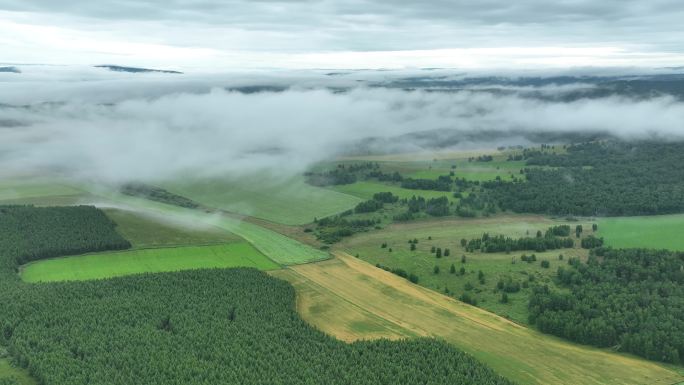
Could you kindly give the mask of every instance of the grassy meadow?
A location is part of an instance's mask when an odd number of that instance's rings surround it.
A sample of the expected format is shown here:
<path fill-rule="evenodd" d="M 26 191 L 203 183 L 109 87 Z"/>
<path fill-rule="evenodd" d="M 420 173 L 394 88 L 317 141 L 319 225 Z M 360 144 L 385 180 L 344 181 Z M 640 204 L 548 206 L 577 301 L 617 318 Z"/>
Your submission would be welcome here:
<path fill-rule="evenodd" d="M 681 372 L 660 364 L 605 350 L 577 345 L 535 331 L 478 308 L 463 303 L 428 289 L 412 284 L 406 280 L 377 268 L 366 262 L 342 253 L 337 253 L 335 259 L 313 264 L 300 265 L 270 273 L 292 283 L 297 291 L 298 310 L 304 319 L 326 333 L 349 341 L 380 337 L 401 338 L 416 336 L 427 336 L 440 338 L 471 354 L 501 374 L 521 384 L 567 385 L 580 385 L 610 384 L 617 385 L 669 385 L 684 380 Z"/>
<path fill-rule="evenodd" d="M 441 175 L 448 175 L 453 171 L 455 177 L 473 181 L 487 181 L 494 180 L 498 177 L 504 180 L 509 180 L 514 176 L 518 177 L 521 169 L 524 168 L 524 161 L 507 161 L 504 159 L 498 159 L 488 162 L 469 162 L 466 160 L 458 159 L 453 161 L 445 160 L 437 160 L 426 164 L 426 162 L 414 162 L 407 165 L 405 169 L 406 176 L 414 178 L 435 179 Z M 455 165 L 457 168 L 450 168 Z"/>
<path fill-rule="evenodd" d="M 453 197 L 453 193 L 449 192 L 426 190 L 408 189 L 400 187 L 397 185 L 391 185 L 373 181 L 359 181 L 351 184 L 332 186 L 330 188 L 336 191 L 355 196 L 365 200 L 372 199 L 374 194 L 380 192 L 390 192 L 401 199 L 406 198 L 410 198 L 413 196 L 421 196 L 427 199 L 434 198 L 438 198 L 444 196 L 448 197 L 450 201 L 456 201 L 457 199 Z"/>
<path fill-rule="evenodd" d="M 565 223 L 573 227 L 581 222 L 569 222 L 552 220 L 541 216 L 525 215 L 507 215 L 488 218 L 427 220 L 391 225 L 382 230 L 359 234 L 341 241 L 335 248 L 359 257 L 373 265 L 378 264 L 392 268 L 400 268 L 419 277 L 419 284 L 439 292 L 446 293 L 456 298 L 466 292 L 478 301 L 479 306 L 520 323 L 528 323 L 527 303 L 530 292 L 531 281 L 542 282 L 554 287 L 553 277 L 558 267 L 566 264 L 569 257 L 587 258 L 587 251 L 580 248 L 553 250 L 540 253 L 530 252 L 494 253 L 466 252 L 460 243 L 461 239 L 480 238 L 485 231 L 492 235 L 505 235 L 513 237 L 535 236 L 537 230 L 545 231 L 548 227 Z M 496 287 L 498 280 L 508 278 L 520 284 L 522 289 L 516 293 L 507 293 L 508 303 L 500 303 L 502 294 Z M 450 250 L 450 255 L 437 258 L 431 251 L 432 246 Z M 529 263 L 519 260 L 522 254 L 536 254 L 537 261 Z M 408 240 L 419 239 L 415 250 L 411 252 Z M 585 235 L 591 233 L 591 223 L 584 222 Z M 541 268 L 542 260 L 549 261 L 550 268 Z M 484 284 L 480 282 L 478 275 L 481 270 L 484 275 Z M 453 264 L 456 273 L 449 272 Z M 439 267 L 439 274 L 434 272 L 435 266 Z M 382 243 L 387 243 L 387 248 L 381 248 Z M 460 273 L 461 267 L 465 269 L 464 275 Z M 466 290 L 466 284 L 473 287 Z M 463 254 L 466 262 L 462 263 Z M 562 253 L 563 259 L 558 259 Z"/>
<path fill-rule="evenodd" d="M 598 235 L 604 237 L 606 244 L 618 248 L 644 248 L 667 249 L 680 251 L 684 251 L 684 214 L 677 214 L 673 215 L 650 216 L 632 217 L 618 217 L 604 218 L 599 220 L 599 226 Z"/>
<path fill-rule="evenodd" d="M 27 282 L 40 282 L 100 279 L 134 274 L 177 271 L 194 269 L 215 268 L 251 267 L 263 270 L 278 269 L 278 265 L 266 257 L 247 242 L 236 242 L 222 245 L 174 247 L 163 248 L 141 249 L 127 251 L 98 253 L 42 260 L 27 264 L 20 271 L 21 278 Z"/>
<path fill-rule="evenodd" d="M 278 264 L 285 265 L 290 265 L 313 262 L 329 258 L 328 253 L 324 251 L 313 248 L 298 241 L 281 234 L 274 231 L 249 222 L 239 220 L 225 217 L 220 221 L 218 225 L 240 236 L 252 244 L 260 251 Z"/>
<path fill-rule="evenodd" d="M 362 200 L 354 196 L 307 184 L 302 176 L 280 179 L 267 175 L 261 175 L 228 180 L 192 180 L 162 184 L 164 188 L 174 193 L 184 196 L 204 205 L 258 218 L 289 225 L 298 225 L 313 222 L 314 218 L 323 218 L 352 208 Z"/>
<path fill-rule="evenodd" d="M 105 208 L 104 210 L 108 217 L 117 224 L 116 230 L 136 248 L 149 248 L 167 246 L 215 244 L 240 241 L 240 237 L 224 229 L 211 225 L 193 223 L 189 221 L 181 222 L 158 216 L 128 210 Z"/>

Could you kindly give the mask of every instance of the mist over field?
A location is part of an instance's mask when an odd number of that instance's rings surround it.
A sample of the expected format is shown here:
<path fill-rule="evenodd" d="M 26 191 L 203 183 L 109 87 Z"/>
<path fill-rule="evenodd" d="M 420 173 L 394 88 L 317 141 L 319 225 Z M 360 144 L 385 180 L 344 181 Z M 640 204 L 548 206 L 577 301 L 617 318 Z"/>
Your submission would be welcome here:
<path fill-rule="evenodd" d="M 317 161 L 358 150 L 389 151 L 416 151 L 460 147 L 477 147 L 528 143 L 535 134 L 556 133 L 600 133 L 630 139 L 684 137 L 684 103 L 679 95 L 665 92 L 629 93 L 606 86 L 600 77 L 535 77 L 536 81 L 521 81 L 519 77 L 500 77 L 476 82 L 459 73 L 359 72 L 292 71 L 203 75 L 121 74 L 90 68 L 73 71 L 59 67 L 44 71 L 31 67 L 22 72 L 0 75 L 0 158 L 4 174 L 47 171 L 69 176 L 114 182 L 163 180 L 187 176 L 213 176 L 236 175 L 270 169 L 280 176 L 301 172 Z"/>

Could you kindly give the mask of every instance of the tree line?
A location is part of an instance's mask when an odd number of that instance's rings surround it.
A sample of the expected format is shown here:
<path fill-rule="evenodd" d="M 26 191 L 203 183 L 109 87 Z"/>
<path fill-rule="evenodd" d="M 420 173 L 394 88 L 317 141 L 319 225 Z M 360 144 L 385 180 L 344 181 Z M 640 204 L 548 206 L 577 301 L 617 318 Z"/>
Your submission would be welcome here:
<path fill-rule="evenodd" d="M 192 209 L 200 207 L 198 203 L 190 199 L 180 195 L 172 193 L 164 189 L 159 187 L 141 183 L 129 183 L 123 185 L 120 189 L 121 194 L 140 197 L 147 199 L 164 203 Z"/>
<path fill-rule="evenodd" d="M 479 238 L 468 240 L 463 239 L 461 243 L 469 253 L 478 250 L 487 253 L 507 252 L 527 250 L 533 250 L 539 252 L 543 252 L 547 250 L 554 250 L 564 248 L 570 248 L 574 247 L 574 240 L 566 236 L 558 236 L 555 234 L 569 234 L 569 226 L 562 225 L 549 228 L 543 235 L 539 230 L 536 237 L 521 237 L 516 239 L 502 235 L 492 235 L 485 233 Z"/>

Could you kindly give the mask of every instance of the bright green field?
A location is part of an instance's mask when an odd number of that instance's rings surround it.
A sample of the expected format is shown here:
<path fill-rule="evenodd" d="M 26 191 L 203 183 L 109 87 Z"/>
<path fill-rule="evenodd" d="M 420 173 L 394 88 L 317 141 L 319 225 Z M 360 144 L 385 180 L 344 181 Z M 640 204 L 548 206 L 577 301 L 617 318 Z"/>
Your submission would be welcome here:
<path fill-rule="evenodd" d="M 291 265 L 312 262 L 329 258 L 329 253 L 311 247 L 298 241 L 266 228 L 224 214 L 188 209 L 156 202 L 148 200 L 105 191 L 98 191 L 103 199 L 123 205 L 129 209 L 143 214 L 154 215 L 169 221 L 180 223 L 188 223 L 194 225 L 214 226 L 232 233 L 246 240 L 262 253 L 275 262 L 282 265 Z M 96 189 L 91 188 L 95 194 Z"/>
<path fill-rule="evenodd" d="M 196 201 L 204 205 L 289 225 L 297 225 L 313 222 L 314 218 L 320 218 L 332 215 L 354 207 L 361 200 L 357 197 L 318 187 L 307 184 L 302 176 L 281 180 L 263 175 L 260 177 L 247 177 L 230 180 L 193 180 L 186 182 L 176 182 L 164 184 L 163 188 Z"/>
<path fill-rule="evenodd" d="M 241 221 L 232 218 L 224 217 L 216 224 L 240 236 L 254 245 L 260 251 L 274 261 L 282 265 L 292 265 L 318 261 L 329 258 L 328 253 L 311 247 L 291 238 L 252 223 Z"/>
<path fill-rule="evenodd" d="M 170 248 L 142 249 L 118 252 L 109 252 L 43 260 L 31 263 L 25 266 L 20 273 L 23 280 L 27 282 L 40 282 L 97 279 L 142 273 L 163 272 L 208 268 L 254 267 L 263 270 L 277 269 L 279 266 L 267 258 L 246 241 L 228 244 L 205 246 L 193 246 Z"/>
<path fill-rule="evenodd" d="M 452 296 L 457 298 L 465 292 L 465 283 L 470 283 L 474 288 L 468 292 L 478 300 L 478 306 L 521 323 L 527 323 L 527 304 L 531 288 L 522 288 L 520 292 L 508 294 L 509 302 L 505 304 L 498 302 L 502 294 L 496 290 L 496 284 L 500 278 L 510 277 L 521 284 L 531 275 L 535 281 L 554 286 L 552 279 L 559 266 L 567 265 L 567 258 L 571 256 L 586 258 L 587 251 L 579 248 L 558 250 L 539 253 L 529 252 L 495 253 L 468 253 L 460 246 L 460 238 L 470 239 L 481 236 L 485 232 L 495 235 L 505 235 L 513 237 L 534 236 L 537 230 L 545 231 L 550 226 L 567 223 L 573 227 L 577 222 L 563 222 L 532 215 L 512 215 L 488 218 L 427 220 L 391 225 L 382 230 L 358 234 L 344 240 L 334 247 L 374 264 L 379 264 L 393 268 L 401 268 L 418 276 L 420 285 L 444 293 L 447 287 Z M 450 249 L 450 256 L 438 258 L 430 252 L 431 246 Z M 536 254 L 538 261 L 531 263 L 522 262 L 519 257 L 523 254 Z M 419 240 L 416 250 L 411 252 L 408 240 L 415 238 Z M 481 284 L 478 279 L 480 269 L 485 275 L 485 283 Z M 582 223 L 586 233 L 591 233 L 591 223 Z M 549 260 L 550 268 L 541 268 L 541 260 Z M 457 274 L 451 274 L 449 270 L 454 263 Z M 461 276 L 458 271 L 463 266 L 467 272 Z M 441 268 L 439 274 L 434 274 L 434 266 Z M 466 255 L 466 264 L 461 263 L 461 255 Z M 559 254 L 565 255 L 562 261 L 557 258 Z M 386 241 L 388 248 L 379 247 Z"/>
<path fill-rule="evenodd" d="M 396 186 L 370 181 L 361 181 L 352 184 L 332 186 L 331 188 L 337 191 L 356 196 L 365 200 L 371 199 L 375 193 L 382 192 L 391 192 L 400 198 L 410 198 L 413 196 L 421 196 L 427 199 L 432 198 L 438 198 L 444 196 L 448 197 L 452 201 L 456 200 L 452 193 L 427 190 L 423 190 L 407 189 Z"/>
<path fill-rule="evenodd" d="M 636 217 L 624 217 L 604 218 L 599 221 L 599 225 L 598 234 L 604 238 L 607 245 L 615 247 L 626 248 L 638 247 L 675 250 L 684 251 L 684 215 L 679 214 L 675 215 L 650 216 Z"/>

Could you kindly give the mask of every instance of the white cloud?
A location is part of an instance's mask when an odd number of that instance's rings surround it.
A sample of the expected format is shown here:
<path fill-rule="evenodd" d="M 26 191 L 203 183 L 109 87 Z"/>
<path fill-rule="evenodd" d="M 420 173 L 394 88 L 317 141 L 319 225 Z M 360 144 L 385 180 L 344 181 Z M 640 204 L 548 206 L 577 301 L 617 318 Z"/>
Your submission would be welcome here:
<path fill-rule="evenodd" d="M 515 93 L 502 95 L 467 90 L 447 93 L 359 87 L 341 93 L 319 88 L 295 87 L 286 92 L 245 94 L 208 87 L 218 79 L 212 76 L 204 80 L 174 82 L 172 77 L 122 77 L 112 74 L 121 84 L 96 72 L 92 75 L 100 80 L 41 83 L 43 88 L 27 94 L 27 85 L 18 80 L 0 91 L 0 103 L 23 99 L 30 107 L 0 107 L 3 120 L 22 123 L 0 127 L 0 158 L 4 171 L 25 171 L 45 168 L 76 176 L 114 181 L 175 178 L 185 175 L 225 175 L 270 169 L 282 174 L 299 172 L 314 162 L 336 155 L 347 143 L 369 137 L 392 137 L 411 132 L 445 129 L 466 133 L 485 130 L 547 132 L 575 132 L 603 130 L 628 138 L 656 135 L 683 138 L 684 132 L 681 123 L 684 113 L 684 103 L 669 97 L 638 100 L 614 96 L 600 99 L 582 99 L 572 102 L 558 102 L 519 97 L 515 88 L 508 88 Z M 301 73 L 291 73 L 279 80 L 283 83 L 323 85 L 321 75 L 305 75 Z M 570 92 L 577 88 L 570 85 L 539 87 L 535 90 L 548 94 Z M 402 143 L 409 148 L 417 143 Z"/>

